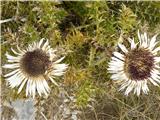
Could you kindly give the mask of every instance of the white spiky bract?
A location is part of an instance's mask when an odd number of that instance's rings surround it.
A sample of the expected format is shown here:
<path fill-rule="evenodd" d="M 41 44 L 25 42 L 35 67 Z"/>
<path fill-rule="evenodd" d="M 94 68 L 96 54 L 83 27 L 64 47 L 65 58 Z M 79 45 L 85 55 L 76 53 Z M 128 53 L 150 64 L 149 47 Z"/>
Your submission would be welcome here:
<path fill-rule="evenodd" d="M 114 52 L 110 62 L 109 63 L 108 71 L 111 73 L 111 79 L 116 81 L 121 85 L 119 90 L 125 90 L 125 93 L 123 94 L 127 95 L 133 90 L 135 95 L 136 93 L 138 97 L 140 94 L 142 90 L 143 92 L 143 93 L 147 94 L 149 90 L 148 85 L 147 85 L 149 82 L 156 86 L 159 86 L 160 82 L 160 65 L 159 67 L 160 57 L 159 58 L 158 53 L 160 50 L 160 46 L 158 46 L 159 41 L 156 40 L 157 35 L 153 36 L 150 40 L 150 38 L 148 38 L 147 33 L 141 34 L 140 34 L 138 30 L 138 36 L 139 42 L 137 43 L 135 43 L 134 39 L 128 39 L 132 48 L 128 49 L 123 45 L 124 44 L 118 43 L 119 48 L 121 49 L 122 53 L 118 52 Z M 135 48 L 140 48 L 148 50 L 154 57 L 154 61 L 152 61 L 154 65 L 150 73 L 150 77 L 140 80 L 141 79 L 137 80 L 130 79 L 127 75 L 126 71 L 124 70 L 125 64 L 125 56 L 132 50 L 137 49 Z"/>
<path fill-rule="evenodd" d="M 7 52 L 6 55 L 8 63 L 3 66 L 3 68 L 11 69 L 12 71 L 4 76 L 9 84 L 11 88 L 19 87 L 18 88 L 18 92 L 19 94 L 26 85 L 26 96 L 31 96 L 34 98 L 36 94 L 37 91 L 40 96 L 45 93 L 46 97 L 50 91 L 50 88 L 47 82 L 48 79 L 50 79 L 57 87 L 58 85 L 55 80 L 54 81 L 55 76 L 60 76 L 64 74 L 66 69 L 68 65 L 64 64 L 60 64 L 60 62 L 65 58 L 63 57 L 61 58 L 56 61 L 53 61 L 56 55 L 55 52 L 57 50 L 52 49 L 49 44 L 48 40 L 46 40 L 43 38 L 38 42 L 34 42 L 34 43 L 29 45 L 25 51 L 24 49 L 22 50 L 18 45 L 17 47 L 17 51 L 11 48 L 12 52 L 16 55 L 15 56 L 9 55 Z M 47 77 L 44 77 L 44 75 L 39 75 L 38 77 L 32 76 L 29 75 L 22 70 L 20 66 L 21 63 L 20 62 L 22 58 L 27 52 L 31 52 L 37 49 L 39 49 L 41 50 L 49 56 L 49 59 L 52 63 L 50 68 L 52 68 L 51 70 L 45 71 L 45 76 Z"/>

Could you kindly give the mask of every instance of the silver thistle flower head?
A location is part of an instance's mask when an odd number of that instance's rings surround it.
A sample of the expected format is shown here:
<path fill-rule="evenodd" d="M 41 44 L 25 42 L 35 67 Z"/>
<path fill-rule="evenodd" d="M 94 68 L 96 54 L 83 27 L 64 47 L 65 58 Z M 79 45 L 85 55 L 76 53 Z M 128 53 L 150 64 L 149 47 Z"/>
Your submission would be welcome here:
<path fill-rule="evenodd" d="M 17 51 L 11 48 L 11 49 L 15 56 L 9 55 L 10 54 L 6 53 L 6 58 L 7 56 L 8 63 L 3 66 L 3 68 L 6 68 L 11 70 L 12 71 L 5 75 L 4 76 L 9 84 L 11 88 L 19 87 L 18 92 L 19 94 L 25 86 L 26 90 L 25 88 L 26 94 L 26 96 L 31 96 L 34 98 L 36 94 L 37 91 L 40 96 L 45 93 L 46 97 L 50 91 L 50 88 L 47 81 L 50 80 L 57 86 L 59 85 L 54 81 L 55 76 L 60 76 L 64 74 L 67 68 L 67 65 L 65 64 L 60 64 L 60 62 L 65 58 L 63 57 L 57 60 L 55 60 L 56 56 L 55 52 L 57 51 L 53 49 L 52 49 L 49 44 L 48 40 L 42 39 L 38 42 L 34 42 L 34 43 L 29 45 L 26 49 L 20 49 L 18 45 L 17 47 Z"/>
<path fill-rule="evenodd" d="M 118 52 L 114 52 L 110 62 L 109 65 L 108 71 L 112 74 L 111 77 L 112 80 L 118 81 L 118 82 L 121 86 L 120 85 L 120 90 L 125 90 L 125 95 L 128 95 L 133 89 L 134 91 L 134 93 L 138 95 L 136 96 L 139 96 L 142 90 L 146 95 L 148 93 L 149 89 L 147 84 L 150 82 L 154 85 L 157 86 L 159 86 L 160 80 L 160 68 L 159 64 L 160 60 L 160 56 L 158 56 L 158 52 L 160 51 L 160 46 L 158 46 L 159 41 L 156 41 L 157 34 L 150 39 L 147 35 L 147 33 L 141 34 L 140 34 L 138 30 L 138 36 L 139 42 L 137 43 L 135 43 L 134 39 L 128 39 L 132 48 L 128 49 L 123 45 L 124 44 L 118 43 L 119 48 L 121 49 L 123 53 Z"/>

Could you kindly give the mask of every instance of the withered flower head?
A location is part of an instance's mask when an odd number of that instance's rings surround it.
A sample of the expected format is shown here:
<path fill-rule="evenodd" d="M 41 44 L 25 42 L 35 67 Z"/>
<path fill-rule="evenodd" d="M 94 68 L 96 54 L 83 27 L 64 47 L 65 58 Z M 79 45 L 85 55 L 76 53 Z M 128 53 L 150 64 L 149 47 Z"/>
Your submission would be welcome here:
<path fill-rule="evenodd" d="M 123 45 L 119 43 L 118 44 L 119 48 L 122 50 L 123 54 L 118 52 L 114 52 L 113 55 L 114 55 L 111 60 L 109 64 L 109 68 L 108 69 L 111 74 L 112 74 L 111 79 L 114 80 L 118 81 L 121 85 L 120 90 L 122 90 L 126 89 L 125 91 L 125 95 L 128 95 L 133 89 L 135 94 L 137 94 L 138 97 L 139 96 L 141 91 L 142 91 L 146 94 L 148 93 L 149 89 L 147 83 L 149 83 L 150 82 L 154 84 L 152 85 L 159 86 L 158 84 L 160 83 L 160 65 L 159 67 L 160 57 L 159 58 L 158 53 L 160 50 L 160 46 L 157 45 L 158 41 L 156 41 L 156 35 L 149 39 L 146 33 L 142 34 L 139 33 L 139 30 L 138 32 L 139 43 L 135 43 L 134 39 L 129 39 L 130 45 L 131 43 L 131 47 L 132 48 L 128 49 Z"/>
<path fill-rule="evenodd" d="M 3 68 L 11 69 L 11 72 L 5 75 L 6 80 L 9 84 L 11 88 L 19 87 L 18 92 L 19 93 L 21 92 L 25 85 L 26 91 L 26 96 L 31 96 L 34 98 L 36 94 L 37 91 L 40 96 L 43 94 L 45 94 L 47 96 L 50 90 L 50 88 L 47 81 L 50 80 L 56 85 L 58 86 L 54 79 L 55 76 L 59 76 L 63 75 L 67 67 L 67 65 L 65 64 L 60 64 L 60 62 L 65 58 L 63 57 L 57 60 L 55 60 L 56 56 L 55 51 L 57 50 L 52 49 L 49 44 L 48 40 L 42 39 L 38 42 L 35 42 L 27 47 L 26 49 L 20 49 L 18 45 L 17 47 L 17 51 L 11 48 L 11 49 L 15 56 L 9 55 L 7 52 L 6 55 L 7 58 L 9 63 L 4 65 Z"/>

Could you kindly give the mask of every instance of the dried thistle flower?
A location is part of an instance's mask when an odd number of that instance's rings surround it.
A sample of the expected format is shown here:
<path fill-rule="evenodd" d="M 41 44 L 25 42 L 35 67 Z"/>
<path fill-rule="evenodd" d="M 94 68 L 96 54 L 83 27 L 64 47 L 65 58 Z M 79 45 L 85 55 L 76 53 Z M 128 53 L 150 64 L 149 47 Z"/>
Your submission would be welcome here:
<path fill-rule="evenodd" d="M 137 43 L 135 43 L 134 39 L 129 39 L 130 45 L 131 43 L 131 47 L 132 48 L 128 49 L 123 45 L 119 43 L 118 45 L 121 50 L 122 50 L 124 54 L 122 54 L 118 52 L 114 52 L 113 55 L 114 55 L 111 60 L 109 64 L 109 68 L 108 69 L 111 74 L 112 74 L 111 79 L 119 81 L 121 85 L 120 90 L 124 90 L 126 87 L 125 94 L 126 95 L 128 95 L 134 88 L 134 92 L 138 97 L 140 94 L 141 90 L 146 94 L 148 93 L 149 89 L 147 84 L 149 81 L 155 85 L 156 86 L 160 86 L 158 85 L 160 82 L 160 73 L 159 68 L 160 70 L 159 61 L 160 63 L 160 58 L 158 55 L 158 51 L 160 51 L 160 47 L 159 47 L 156 45 L 160 42 L 158 40 L 156 43 L 156 39 L 157 35 L 154 36 L 150 39 L 148 38 L 147 33 L 141 34 L 140 34 L 138 30 L 138 34 L 139 42 Z"/>
<path fill-rule="evenodd" d="M 54 84 L 58 86 L 54 79 L 55 76 L 59 76 L 63 75 L 67 67 L 67 65 L 65 64 L 60 64 L 60 62 L 65 58 L 63 57 L 55 61 L 56 54 L 55 53 L 56 50 L 52 49 L 49 44 L 48 40 L 42 39 L 38 42 L 35 42 L 27 47 L 27 49 L 20 49 L 18 45 L 17 47 L 17 51 L 11 48 L 12 52 L 16 55 L 15 56 L 9 55 L 7 52 L 6 55 L 7 58 L 9 63 L 6 64 L 2 67 L 4 68 L 11 69 L 12 71 L 4 76 L 9 84 L 11 88 L 19 87 L 18 92 L 19 93 L 21 92 L 25 85 L 26 83 L 26 96 L 31 96 L 34 98 L 36 94 L 37 91 L 40 96 L 43 94 L 45 94 L 47 96 L 50 90 L 50 88 L 47 82 L 47 80 L 51 80 Z"/>

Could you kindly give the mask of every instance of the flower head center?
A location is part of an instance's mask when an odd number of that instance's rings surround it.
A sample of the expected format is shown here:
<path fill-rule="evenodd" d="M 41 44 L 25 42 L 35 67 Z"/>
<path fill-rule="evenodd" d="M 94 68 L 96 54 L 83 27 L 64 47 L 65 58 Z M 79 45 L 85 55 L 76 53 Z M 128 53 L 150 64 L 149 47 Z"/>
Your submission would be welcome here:
<path fill-rule="evenodd" d="M 130 79 L 135 80 L 144 80 L 149 77 L 150 77 L 151 73 L 152 68 L 153 70 L 154 64 L 154 57 L 148 50 L 141 48 L 137 49 L 135 49 L 130 51 L 126 56 L 125 61 L 125 65 L 124 67 L 125 71 Z"/>
<path fill-rule="evenodd" d="M 48 69 L 51 62 L 50 63 L 49 57 L 46 53 L 39 49 L 36 49 L 36 50 L 29 52 L 28 52 L 22 57 L 21 62 L 21 67 L 24 72 L 31 76 L 36 76 L 43 75 L 47 69 Z"/>

